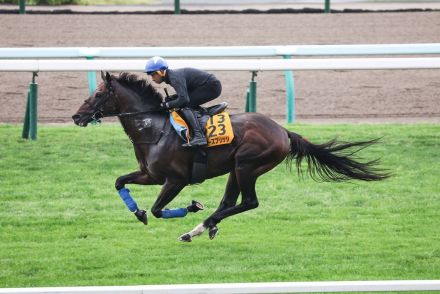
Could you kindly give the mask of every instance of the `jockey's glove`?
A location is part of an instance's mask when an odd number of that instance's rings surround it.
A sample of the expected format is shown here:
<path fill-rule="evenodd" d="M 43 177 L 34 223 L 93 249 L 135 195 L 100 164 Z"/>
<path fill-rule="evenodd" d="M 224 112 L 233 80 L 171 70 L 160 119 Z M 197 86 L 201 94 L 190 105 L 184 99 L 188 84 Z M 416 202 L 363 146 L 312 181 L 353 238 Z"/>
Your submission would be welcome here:
<path fill-rule="evenodd" d="M 176 94 L 169 96 L 165 98 L 165 102 L 168 102 L 174 100 L 178 98 L 178 95 Z"/>
<path fill-rule="evenodd" d="M 160 105 L 160 109 L 162 110 L 166 110 L 170 109 L 169 103 L 167 102 L 162 102 Z"/>

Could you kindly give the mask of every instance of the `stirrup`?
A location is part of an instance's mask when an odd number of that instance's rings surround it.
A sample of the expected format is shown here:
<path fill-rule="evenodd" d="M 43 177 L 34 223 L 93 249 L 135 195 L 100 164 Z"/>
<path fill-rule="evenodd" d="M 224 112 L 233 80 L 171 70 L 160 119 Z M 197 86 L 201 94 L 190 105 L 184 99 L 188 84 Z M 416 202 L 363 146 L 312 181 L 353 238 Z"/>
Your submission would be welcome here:
<path fill-rule="evenodd" d="M 203 138 L 197 138 L 199 139 L 194 138 L 194 139 L 189 141 L 189 142 L 182 144 L 182 147 L 200 147 L 205 146 L 207 145 L 207 141 L 206 139 L 202 137 Z"/>

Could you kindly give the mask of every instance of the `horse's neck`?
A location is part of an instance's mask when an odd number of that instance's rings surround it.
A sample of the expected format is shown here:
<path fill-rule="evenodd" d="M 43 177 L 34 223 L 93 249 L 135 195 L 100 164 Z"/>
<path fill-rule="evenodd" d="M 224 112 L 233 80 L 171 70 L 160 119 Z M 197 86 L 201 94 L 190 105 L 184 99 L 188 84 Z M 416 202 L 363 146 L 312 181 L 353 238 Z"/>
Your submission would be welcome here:
<path fill-rule="evenodd" d="M 143 97 L 140 97 L 138 93 L 116 82 L 115 87 L 115 91 L 118 97 L 116 105 L 117 108 L 120 113 L 125 113 L 147 112 L 146 113 L 142 113 L 123 116 L 120 117 L 120 121 L 126 133 L 134 144 L 141 143 L 155 144 L 160 138 L 167 120 L 167 116 L 165 112 L 149 112 L 153 106 L 145 103 Z M 145 97 L 146 100 L 149 97 Z"/>
<path fill-rule="evenodd" d="M 167 122 L 169 121 L 168 117 L 166 113 L 148 113 L 144 114 L 132 115 L 124 117 L 120 117 L 120 121 L 126 133 L 130 139 L 134 144 L 155 144 L 161 139 L 162 135 L 166 132 Z"/>
<path fill-rule="evenodd" d="M 122 88 L 119 88 L 117 94 L 118 100 L 117 98 L 116 106 L 118 110 L 120 113 L 135 112 L 139 112 L 147 110 L 148 106 L 143 103 L 142 104 L 142 99 L 137 94 L 133 94 L 129 92 L 129 91 Z"/>

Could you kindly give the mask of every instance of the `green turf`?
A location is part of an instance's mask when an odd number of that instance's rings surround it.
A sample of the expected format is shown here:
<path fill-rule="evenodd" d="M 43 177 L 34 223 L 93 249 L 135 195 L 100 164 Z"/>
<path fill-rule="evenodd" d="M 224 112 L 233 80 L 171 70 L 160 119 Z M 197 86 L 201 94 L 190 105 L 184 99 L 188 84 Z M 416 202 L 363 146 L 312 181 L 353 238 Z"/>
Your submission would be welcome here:
<path fill-rule="evenodd" d="M 416 124 L 410 125 L 300 125 L 288 127 L 318 144 L 334 137 L 348 141 L 383 137 L 381 143 L 363 150 L 362 155 L 368 159 L 382 157 L 382 166 L 391 170 L 395 176 L 383 182 L 317 183 L 306 177 L 299 179 L 293 167 L 291 173 L 284 163 L 259 179 L 257 187 L 260 203 L 259 208 L 230 218 L 219 224 L 219 234 L 215 240 L 209 240 L 206 234 L 189 243 L 178 242 L 177 237 L 193 228 L 211 213 L 220 201 L 226 181 L 225 176 L 210 180 L 201 185 L 186 188 L 172 203 L 172 207 L 185 207 L 193 198 L 205 202 L 207 210 L 179 219 L 166 220 L 150 217 L 148 227 L 138 222 L 123 204 L 114 188 L 116 177 L 138 169 L 131 145 L 119 125 L 106 125 L 83 128 L 68 126 L 40 126 L 38 141 L 20 140 L 21 127 L 0 124 L 0 287 L 163 284 L 229 282 L 427 279 L 439 279 L 440 272 L 440 125 Z M 130 185 L 132 194 L 142 208 L 150 208 L 161 187 Z"/>

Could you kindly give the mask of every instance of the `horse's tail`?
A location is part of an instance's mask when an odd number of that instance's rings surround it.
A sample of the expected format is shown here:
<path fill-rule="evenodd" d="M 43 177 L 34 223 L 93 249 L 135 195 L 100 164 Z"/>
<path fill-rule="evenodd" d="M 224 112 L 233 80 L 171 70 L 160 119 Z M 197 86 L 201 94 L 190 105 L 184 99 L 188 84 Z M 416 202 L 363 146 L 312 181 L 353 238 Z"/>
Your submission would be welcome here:
<path fill-rule="evenodd" d="M 341 143 L 333 140 L 326 143 L 317 145 L 310 142 L 296 133 L 287 131 L 290 139 L 290 151 L 287 157 L 288 163 L 295 159 L 298 172 L 302 174 L 301 164 L 304 158 L 308 165 L 307 170 L 312 179 L 319 181 L 344 181 L 352 179 L 367 181 L 373 181 L 382 180 L 387 178 L 391 175 L 384 170 L 377 167 L 378 159 L 366 162 L 359 162 L 360 158 L 355 156 L 357 152 L 371 145 L 376 143 L 378 139 L 360 142 L 347 142 Z"/>

